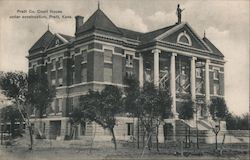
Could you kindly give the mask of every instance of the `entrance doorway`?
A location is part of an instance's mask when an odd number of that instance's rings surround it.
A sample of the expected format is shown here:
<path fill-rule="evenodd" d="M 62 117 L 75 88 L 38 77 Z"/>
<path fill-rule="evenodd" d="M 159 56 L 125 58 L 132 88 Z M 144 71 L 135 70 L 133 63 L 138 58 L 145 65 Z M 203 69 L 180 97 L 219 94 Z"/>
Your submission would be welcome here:
<path fill-rule="evenodd" d="M 50 121 L 50 139 L 56 139 L 59 135 L 60 137 L 61 131 L 61 121 Z"/>

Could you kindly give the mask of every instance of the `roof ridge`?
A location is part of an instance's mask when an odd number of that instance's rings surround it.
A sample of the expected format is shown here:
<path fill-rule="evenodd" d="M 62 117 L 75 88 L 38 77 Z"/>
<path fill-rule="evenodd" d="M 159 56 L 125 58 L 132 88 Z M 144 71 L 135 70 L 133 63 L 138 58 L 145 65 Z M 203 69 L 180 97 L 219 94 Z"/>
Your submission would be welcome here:
<path fill-rule="evenodd" d="M 147 32 L 143 33 L 146 34 L 154 32 L 161 30 L 163 30 L 167 28 L 177 26 L 177 24 L 175 24 L 173 25 L 167 26 L 154 30 Z"/>
<path fill-rule="evenodd" d="M 142 34 L 146 34 L 144 32 L 136 31 L 131 29 L 127 29 L 122 27 L 117 27 L 117 28 L 130 31 L 135 32 Z"/>

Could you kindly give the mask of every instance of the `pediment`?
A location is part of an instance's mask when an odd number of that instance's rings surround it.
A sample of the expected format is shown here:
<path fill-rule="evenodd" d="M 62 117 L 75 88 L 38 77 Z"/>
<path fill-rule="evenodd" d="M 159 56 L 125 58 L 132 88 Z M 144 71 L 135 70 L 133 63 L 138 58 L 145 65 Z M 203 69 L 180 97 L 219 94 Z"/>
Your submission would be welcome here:
<path fill-rule="evenodd" d="M 200 50 L 211 51 L 211 50 L 206 44 L 199 36 L 199 35 L 195 33 L 193 29 L 186 23 L 183 23 L 176 26 L 162 34 L 155 38 L 156 40 L 166 42 L 175 44 L 181 46 L 195 48 Z"/>
<path fill-rule="evenodd" d="M 48 48 L 51 48 L 56 47 L 68 42 L 67 40 L 58 34 L 54 34 L 54 36 L 49 45 Z"/>

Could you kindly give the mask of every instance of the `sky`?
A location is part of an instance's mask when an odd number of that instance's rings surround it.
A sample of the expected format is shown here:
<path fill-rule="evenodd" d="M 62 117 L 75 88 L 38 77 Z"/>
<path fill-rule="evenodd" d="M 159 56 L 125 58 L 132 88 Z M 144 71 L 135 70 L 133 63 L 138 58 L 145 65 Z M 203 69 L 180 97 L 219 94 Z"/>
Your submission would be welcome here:
<path fill-rule="evenodd" d="M 249 27 L 249 21 L 250 17 L 249 10 L 249 0 L 153 0 L 124 0 L 120 1 L 116 0 L 100 0 L 100 7 L 109 18 L 118 26 L 142 32 L 146 32 L 176 23 L 177 19 L 176 14 L 176 9 L 178 2 L 182 8 L 185 8 L 182 15 L 182 21 L 188 22 L 201 38 L 206 31 L 206 37 L 224 54 L 226 62 L 225 67 L 225 99 L 230 111 L 238 115 L 249 112 Z M 42 34 L 47 30 L 48 26 L 53 33 L 62 33 L 70 35 L 74 35 L 75 27 L 75 16 L 78 15 L 84 16 L 85 21 L 97 8 L 98 0 L 40 0 L 0 0 L 0 71 L 12 71 L 19 70 L 27 72 L 28 68 L 28 62 L 26 58 L 28 51 L 35 41 L 39 39 Z M 48 10 L 61 11 L 62 13 L 52 15 L 61 15 L 71 16 L 71 18 L 65 19 L 15 19 L 9 17 L 16 15 L 36 15 L 32 13 L 18 13 L 17 10 Z M 49 15 L 44 12 L 42 15 Z"/>

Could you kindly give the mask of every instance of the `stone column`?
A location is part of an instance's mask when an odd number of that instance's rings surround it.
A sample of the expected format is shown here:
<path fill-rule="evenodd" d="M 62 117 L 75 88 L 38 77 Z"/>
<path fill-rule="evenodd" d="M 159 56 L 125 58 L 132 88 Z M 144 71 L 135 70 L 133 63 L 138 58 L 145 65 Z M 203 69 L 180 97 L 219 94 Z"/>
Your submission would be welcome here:
<path fill-rule="evenodd" d="M 157 88 L 159 85 L 159 54 L 161 51 L 157 49 L 153 49 L 155 50 L 152 50 L 152 52 L 154 55 L 154 84 Z"/>
<path fill-rule="evenodd" d="M 139 79 L 140 87 L 143 87 L 144 79 L 144 72 L 143 59 L 142 55 L 140 52 L 139 65 Z"/>
<path fill-rule="evenodd" d="M 191 64 L 191 72 L 190 77 L 191 75 L 190 79 L 191 83 L 191 97 L 193 102 L 195 102 L 196 96 L 196 90 L 195 86 L 196 82 L 196 75 L 195 77 L 196 69 L 195 62 L 197 58 L 196 57 L 192 57 Z"/>
<path fill-rule="evenodd" d="M 177 54 L 176 53 L 172 53 L 171 57 L 170 72 L 170 85 L 172 100 L 172 105 L 171 109 L 174 116 L 174 118 L 178 118 L 178 115 L 176 111 L 176 81 L 175 66 L 175 56 L 177 56 Z"/>
<path fill-rule="evenodd" d="M 209 103 L 210 99 L 210 89 L 209 82 L 210 84 L 209 79 L 209 66 L 210 60 L 207 59 L 205 65 L 205 95 L 206 103 Z"/>

